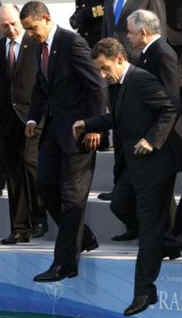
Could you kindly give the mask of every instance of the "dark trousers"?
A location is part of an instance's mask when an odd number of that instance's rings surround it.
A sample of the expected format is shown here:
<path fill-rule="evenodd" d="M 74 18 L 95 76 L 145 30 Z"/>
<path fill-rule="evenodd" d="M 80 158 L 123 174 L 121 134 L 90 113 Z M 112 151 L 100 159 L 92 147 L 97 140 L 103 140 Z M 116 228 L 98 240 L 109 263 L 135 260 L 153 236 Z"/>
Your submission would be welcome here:
<path fill-rule="evenodd" d="M 116 188 L 117 193 L 114 193 L 113 198 L 118 195 L 118 205 L 120 201 L 120 211 L 124 218 L 128 219 L 128 212 L 126 217 L 125 212 L 131 210 L 131 203 L 133 200 L 133 195 L 136 199 L 136 208 L 139 233 L 139 248 L 136 265 L 135 280 L 135 295 L 141 295 L 155 293 L 155 285 L 153 284 L 159 273 L 163 256 L 164 238 L 166 232 L 169 224 L 169 209 L 175 181 L 175 176 L 165 177 L 159 182 L 157 184 L 148 182 L 148 186 L 143 187 L 142 183 L 140 188 L 132 184 L 127 170 L 125 170 L 118 180 Z M 113 210 L 113 201 L 110 206 Z"/>
<path fill-rule="evenodd" d="M 24 138 L 24 125 L 15 115 L 13 123 L 14 130 L 12 134 L 2 137 L 4 163 L 7 182 L 9 201 L 9 208 L 11 224 L 11 232 L 26 232 L 31 229 L 31 227 L 39 223 L 43 223 L 46 218 L 46 212 L 42 202 L 38 193 L 37 180 L 38 152 L 38 145 L 41 131 L 38 131 L 35 137 L 28 139 Z"/>
<path fill-rule="evenodd" d="M 41 143 L 39 159 L 39 169 L 38 176 L 40 191 L 41 194 L 47 209 L 59 228 L 59 230 L 55 245 L 54 262 L 60 265 L 70 265 L 78 261 L 82 241 L 82 237 L 85 208 L 93 176 L 95 164 L 95 153 L 91 152 L 87 153 L 83 152 L 68 154 L 62 151 L 61 146 L 52 138 L 46 137 Z"/>
<path fill-rule="evenodd" d="M 5 186 L 6 179 L 5 178 L 4 170 L 2 168 L 2 171 L 0 175 L 0 190 L 3 190 Z"/>
<path fill-rule="evenodd" d="M 121 173 L 119 178 L 119 176 L 117 176 L 116 183 L 113 190 L 112 196 L 111 209 L 112 211 L 118 219 L 126 225 L 128 231 L 129 230 L 134 231 L 138 231 L 138 224 L 136 214 L 136 201 L 135 192 L 130 180 L 127 170 L 123 170 L 122 175 Z"/>

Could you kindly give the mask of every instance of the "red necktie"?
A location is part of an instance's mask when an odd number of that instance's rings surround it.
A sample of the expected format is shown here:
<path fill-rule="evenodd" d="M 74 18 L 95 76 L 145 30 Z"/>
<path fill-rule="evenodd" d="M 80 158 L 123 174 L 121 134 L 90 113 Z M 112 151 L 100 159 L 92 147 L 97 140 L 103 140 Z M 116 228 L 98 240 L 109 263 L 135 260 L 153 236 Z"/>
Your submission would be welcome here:
<path fill-rule="evenodd" d="M 48 72 L 48 66 L 49 54 L 48 47 L 47 43 L 44 42 L 42 45 L 42 70 L 46 78 L 47 78 Z"/>
<path fill-rule="evenodd" d="M 13 39 L 11 42 L 10 40 L 9 46 L 8 57 L 8 61 L 10 69 L 11 73 L 15 65 L 16 60 L 14 48 L 15 42 Z"/>

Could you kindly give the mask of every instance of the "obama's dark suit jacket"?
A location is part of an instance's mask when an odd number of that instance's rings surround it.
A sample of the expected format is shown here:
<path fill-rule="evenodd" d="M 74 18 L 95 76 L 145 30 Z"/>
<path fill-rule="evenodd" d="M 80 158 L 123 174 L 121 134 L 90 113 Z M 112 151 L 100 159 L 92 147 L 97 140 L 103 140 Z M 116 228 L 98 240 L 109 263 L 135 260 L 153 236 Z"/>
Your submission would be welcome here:
<path fill-rule="evenodd" d="M 41 71 L 41 55 L 39 56 L 40 60 L 40 67 L 33 93 L 32 100 L 32 104 L 29 115 L 29 119 L 34 119 L 38 124 L 44 113 L 46 117 L 45 128 L 43 133 L 40 148 L 39 173 L 39 180 L 41 192 L 48 209 L 60 229 L 56 242 L 55 255 L 55 262 L 58 264 L 71 266 L 75 261 L 76 245 L 79 229 L 83 219 L 84 210 L 93 173 L 95 156 L 92 152 L 86 152 L 74 139 L 72 133 L 72 128 L 73 122 L 81 118 L 89 118 L 95 115 L 102 113 L 103 96 L 100 76 L 91 58 L 90 50 L 86 43 L 86 41 L 77 34 L 57 27 L 50 50 L 47 79 Z"/>

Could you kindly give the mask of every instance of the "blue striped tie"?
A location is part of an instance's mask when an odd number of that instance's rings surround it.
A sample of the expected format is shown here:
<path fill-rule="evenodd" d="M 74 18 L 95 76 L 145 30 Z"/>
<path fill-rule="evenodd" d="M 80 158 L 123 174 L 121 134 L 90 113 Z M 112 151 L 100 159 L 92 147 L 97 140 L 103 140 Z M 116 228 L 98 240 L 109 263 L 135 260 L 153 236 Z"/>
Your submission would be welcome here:
<path fill-rule="evenodd" d="M 124 5 L 124 0 L 118 0 L 118 1 L 115 8 L 114 13 L 114 20 L 116 26 L 118 22 Z"/>

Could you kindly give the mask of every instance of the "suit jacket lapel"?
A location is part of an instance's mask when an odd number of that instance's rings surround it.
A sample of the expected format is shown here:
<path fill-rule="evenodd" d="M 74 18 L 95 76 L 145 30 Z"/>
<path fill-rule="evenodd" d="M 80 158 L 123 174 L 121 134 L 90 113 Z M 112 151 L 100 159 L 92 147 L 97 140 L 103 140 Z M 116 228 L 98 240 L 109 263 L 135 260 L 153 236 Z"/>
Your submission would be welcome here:
<path fill-rule="evenodd" d="M 117 100 L 114 108 L 114 112 L 115 122 L 119 124 L 121 119 L 122 113 L 122 112 L 124 109 L 124 104 L 125 96 L 129 81 L 129 79 L 132 73 L 135 68 L 133 65 L 130 65 L 130 66 L 126 75 L 123 83 L 119 89 Z"/>
<path fill-rule="evenodd" d="M 121 27 L 121 25 L 126 25 L 126 20 L 129 14 L 137 9 L 138 9 L 138 0 L 135 1 L 131 0 L 127 0 L 126 4 L 125 4 L 121 14 L 120 19 L 118 23 L 119 27 Z"/>
<path fill-rule="evenodd" d="M 7 61 L 6 54 L 6 38 L 3 38 L 1 44 L 0 49 L 0 53 L 2 56 L 3 58 L 4 56 L 4 60 Z"/>
<path fill-rule="evenodd" d="M 25 34 L 22 40 L 22 43 L 21 43 L 17 59 L 16 64 L 16 70 L 14 71 L 18 71 L 18 70 L 21 65 L 22 57 L 24 53 L 24 52 L 28 47 L 29 45 L 27 35 Z"/>
<path fill-rule="evenodd" d="M 118 93 L 117 99 L 116 103 L 114 107 L 114 122 L 117 123 L 120 121 L 121 110 L 123 102 L 124 94 L 124 93 L 126 89 L 126 86 L 123 82 L 123 85 L 122 83 L 118 89 L 119 90 Z"/>
<path fill-rule="evenodd" d="M 53 79 L 53 74 L 55 74 L 55 72 L 53 72 L 54 68 L 56 64 L 56 60 L 58 57 L 58 45 L 57 47 L 58 40 L 59 42 L 59 49 L 60 47 L 60 42 L 58 39 L 59 35 L 61 31 L 61 30 L 58 26 L 57 29 L 55 33 L 51 47 L 50 53 L 49 55 L 48 72 L 48 79 L 50 83 Z M 60 53 L 59 56 L 60 58 Z"/>
<path fill-rule="evenodd" d="M 131 6 L 131 2 L 132 2 L 133 4 L 133 0 L 132 1 L 131 0 L 127 0 L 126 4 L 125 4 L 120 17 L 118 24 L 119 25 L 121 26 L 124 22 L 125 25 L 126 21 L 125 21 L 128 15 L 128 8 L 132 7 Z"/>
<path fill-rule="evenodd" d="M 110 17 L 111 23 L 112 29 L 114 25 L 114 17 L 113 6 L 114 0 L 110 0 L 108 4 L 108 9 Z"/>
<path fill-rule="evenodd" d="M 148 63 L 150 63 L 150 60 L 153 53 L 154 50 L 155 52 L 157 45 L 158 47 L 158 42 L 162 39 L 160 38 L 153 43 L 149 47 L 143 55 L 141 55 L 139 61 L 138 66 L 144 68 L 145 68 Z"/>
<path fill-rule="evenodd" d="M 104 9 L 106 12 L 105 16 L 107 20 L 106 21 L 107 26 L 108 24 L 109 30 L 113 30 L 114 28 L 114 17 L 113 8 L 114 0 L 107 0 L 106 2 L 105 0 L 105 5 Z"/>

